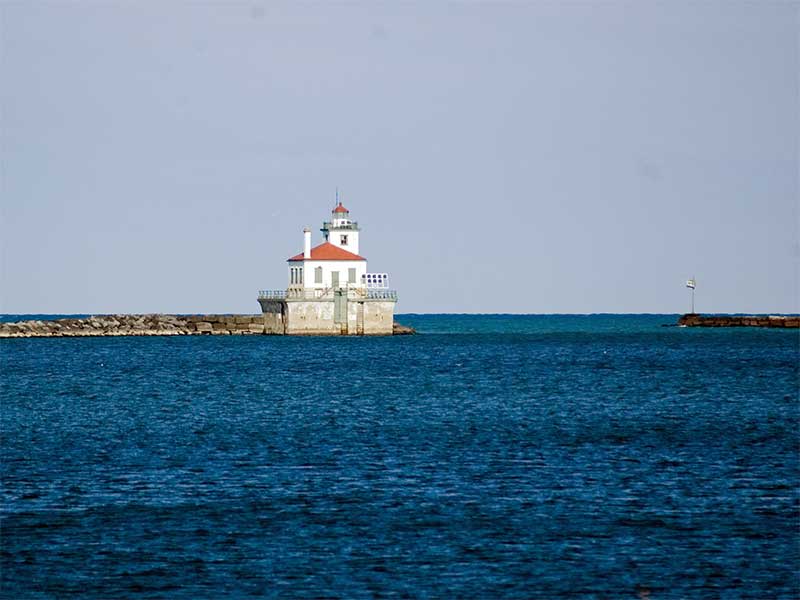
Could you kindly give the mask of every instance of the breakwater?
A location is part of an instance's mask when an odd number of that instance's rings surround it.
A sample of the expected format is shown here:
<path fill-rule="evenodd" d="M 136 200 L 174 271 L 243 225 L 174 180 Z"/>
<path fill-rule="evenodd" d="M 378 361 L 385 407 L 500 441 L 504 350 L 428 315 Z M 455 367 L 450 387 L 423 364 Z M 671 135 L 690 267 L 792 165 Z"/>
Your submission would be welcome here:
<path fill-rule="evenodd" d="M 779 328 L 796 328 L 800 327 L 800 316 L 768 315 L 703 315 L 695 313 L 688 313 L 680 317 L 678 321 L 678 325 L 691 327 L 756 327 Z"/>
<path fill-rule="evenodd" d="M 263 314 L 245 315 L 178 315 L 156 314 L 115 314 L 113 315 L 98 315 L 85 318 L 71 318 L 51 320 L 29 320 L 5 323 L 0 323 L 0 338 L 63 337 L 200 335 L 258 335 L 283 334 L 273 330 L 268 316 Z M 404 335 L 416 333 L 413 329 L 394 322 L 393 335 Z"/>

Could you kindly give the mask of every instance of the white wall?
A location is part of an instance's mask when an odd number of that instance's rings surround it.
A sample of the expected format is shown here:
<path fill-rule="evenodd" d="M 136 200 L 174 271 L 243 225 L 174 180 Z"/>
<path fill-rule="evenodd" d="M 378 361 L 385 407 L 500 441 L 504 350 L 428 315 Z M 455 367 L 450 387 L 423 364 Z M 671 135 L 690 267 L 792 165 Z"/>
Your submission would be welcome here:
<path fill-rule="evenodd" d="M 361 284 L 361 275 L 367 273 L 367 261 L 328 261 L 310 260 L 308 261 L 297 261 L 289 263 L 289 269 L 302 266 L 304 268 L 303 279 L 304 283 L 302 287 L 319 289 L 330 288 L 332 279 L 331 273 L 338 270 L 340 287 L 345 287 L 348 282 L 348 271 L 351 267 L 356 269 L 356 275 L 355 284 L 350 284 L 350 286 Z M 322 283 L 315 283 L 315 269 L 322 266 Z M 296 285 L 294 287 L 300 287 Z"/>
<path fill-rule="evenodd" d="M 332 229 L 329 233 L 329 237 L 328 241 L 332 244 L 343 249 L 355 254 L 359 254 L 359 231 L 351 230 L 338 230 Z M 341 245 L 341 235 L 347 235 L 347 245 Z"/>

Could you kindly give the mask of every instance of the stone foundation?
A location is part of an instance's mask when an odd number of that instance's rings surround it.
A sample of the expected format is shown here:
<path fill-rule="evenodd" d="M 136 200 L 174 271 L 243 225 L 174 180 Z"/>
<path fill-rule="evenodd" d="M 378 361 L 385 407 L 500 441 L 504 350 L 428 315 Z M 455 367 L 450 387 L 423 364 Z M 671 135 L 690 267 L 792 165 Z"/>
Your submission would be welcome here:
<path fill-rule="evenodd" d="M 342 333 L 340 325 L 334 322 L 334 302 L 300 301 L 286 302 L 286 328 L 285 333 L 289 335 L 338 335 Z"/>
<path fill-rule="evenodd" d="M 265 333 L 280 335 L 285 334 L 286 330 L 286 303 L 279 300 L 259 300 L 262 307 L 262 312 L 264 319 Z"/>
<path fill-rule="evenodd" d="M 297 299 L 293 298 L 283 299 L 260 298 L 259 302 L 266 319 L 267 333 L 284 333 L 288 335 L 393 335 L 393 315 L 396 301 L 376 298 L 348 297 L 337 315 L 336 302 L 332 296 L 324 298 Z"/>
<path fill-rule="evenodd" d="M 346 313 L 340 321 L 336 321 L 334 301 L 306 300 L 293 301 L 285 301 L 286 328 L 285 333 L 289 335 L 393 335 L 393 313 L 395 303 L 391 301 L 349 300 L 346 307 Z"/>
<path fill-rule="evenodd" d="M 393 315 L 395 303 L 390 301 L 373 301 L 367 302 L 352 303 L 363 307 L 363 335 L 391 335 L 393 332 Z"/>

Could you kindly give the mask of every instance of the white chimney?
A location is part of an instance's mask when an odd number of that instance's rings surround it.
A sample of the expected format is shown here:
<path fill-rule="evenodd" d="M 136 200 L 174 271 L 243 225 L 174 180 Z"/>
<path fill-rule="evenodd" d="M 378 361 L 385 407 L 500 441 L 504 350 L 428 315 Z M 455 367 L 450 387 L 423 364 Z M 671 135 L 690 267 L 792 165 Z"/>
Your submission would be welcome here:
<path fill-rule="evenodd" d="M 304 235 L 304 248 L 303 255 L 304 259 L 310 259 L 311 255 L 311 230 L 307 227 L 303 229 Z"/>

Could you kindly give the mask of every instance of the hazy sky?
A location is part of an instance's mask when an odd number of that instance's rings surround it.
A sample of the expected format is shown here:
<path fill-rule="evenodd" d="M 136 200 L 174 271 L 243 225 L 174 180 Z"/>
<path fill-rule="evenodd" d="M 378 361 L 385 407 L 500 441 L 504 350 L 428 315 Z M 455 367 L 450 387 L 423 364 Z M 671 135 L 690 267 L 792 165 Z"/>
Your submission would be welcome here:
<path fill-rule="evenodd" d="M 286 258 L 302 250 L 302 228 L 312 226 L 316 244 L 338 185 L 345 204 L 362 226 L 361 249 L 372 271 L 387 272 L 400 297 L 398 312 L 681 312 L 690 308 L 686 277 L 696 276 L 699 311 L 798 311 L 800 132 L 800 4 L 789 2 L 635 2 L 206 3 L 0 2 L 1 312 L 257 312 L 256 290 L 286 288 Z"/>

